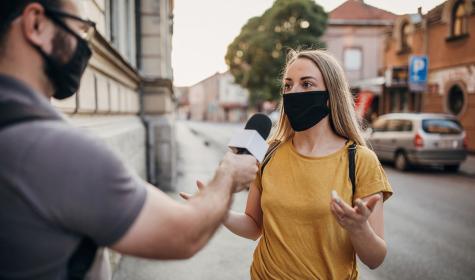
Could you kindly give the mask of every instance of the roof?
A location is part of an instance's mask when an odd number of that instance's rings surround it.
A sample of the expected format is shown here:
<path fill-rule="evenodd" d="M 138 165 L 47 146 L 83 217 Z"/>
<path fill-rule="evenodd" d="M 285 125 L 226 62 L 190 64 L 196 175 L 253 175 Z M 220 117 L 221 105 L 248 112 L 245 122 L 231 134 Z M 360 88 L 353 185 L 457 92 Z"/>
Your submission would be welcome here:
<path fill-rule="evenodd" d="M 329 13 L 329 19 L 330 23 L 342 24 L 345 22 L 349 22 L 357 24 L 359 22 L 375 23 L 378 22 L 382 23 L 386 22 L 390 22 L 394 21 L 397 17 L 397 15 L 390 12 L 367 4 L 362 0 L 347 0 Z"/>
<path fill-rule="evenodd" d="M 447 2 L 443 2 L 434 8 L 429 11 L 428 12 L 426 16 L 429 23 L 433 23 L 441 20 L 443 12 L 443 10 Z"/>

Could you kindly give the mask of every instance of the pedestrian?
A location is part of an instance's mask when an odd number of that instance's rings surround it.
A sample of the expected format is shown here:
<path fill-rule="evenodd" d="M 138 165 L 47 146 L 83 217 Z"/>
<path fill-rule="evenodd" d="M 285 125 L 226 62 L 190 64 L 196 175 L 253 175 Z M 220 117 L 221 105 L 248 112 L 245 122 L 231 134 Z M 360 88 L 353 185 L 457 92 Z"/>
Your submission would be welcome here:
<path fill-rule="evenodd" d="M 49 102 L 49 98 L 63 99 L 71 96 L 77 91 L 81 77 L 91 55 L 89 40 L 94 32 L 94 23 L 81 18 L 74 0 L 7 0 L 0 3 L 0 279 L 83 279 L 88 271 L 98 247 L 108 247 L 124 254 L 157 259 L 177 259 L 190 257 L 206 244 L 223 220 L 228 210 L 232 193 L 241 190 L 254 180 L 258 169 L 254 158 L 249 155 L 226 154 L 205 191 L 195 198 L 184 204 L 175 201 L 131 172 L 103 143 L 66 123 L 62 116 Z"/>
<path fill-rule="evenodd" d="M 251 279 L 286 279 L 290 280 L 307 279 L 358 279 L 357 257 L 372 270 L 383 262 L 387 252 L 383 231 L 383 201 L 390 197 L 392 191 L 383 169 L 376 156 L 365 144 L 355 112 L 353 99 L 341 68 L 334 58 L 325 51 L 317 50 L 298 51 L 290 51 L 284 71 L 282 103 L 279 121 L 270 141 L 270 148 L 255 182 L 250 187 L 245 213 L 230 212 L 224 224 L 230 230 L 237 235 L 254 240 L 260 238 L 254 253 L 250 271 Z M 198 183 L 200 191 L 207 188 Z M 190 195 L 182 194 L 186 199 Z"/>

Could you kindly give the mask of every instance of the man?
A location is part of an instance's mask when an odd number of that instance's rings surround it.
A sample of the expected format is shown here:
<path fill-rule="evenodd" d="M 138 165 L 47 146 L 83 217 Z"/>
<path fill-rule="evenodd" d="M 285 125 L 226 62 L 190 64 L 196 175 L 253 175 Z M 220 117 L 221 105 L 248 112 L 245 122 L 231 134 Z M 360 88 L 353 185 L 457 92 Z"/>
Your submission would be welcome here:
<path fill-rule="evenodd" d="M 252 156 L 227 153 L 217 169 L 214 177 L 205 189 L 186 203 L 180 204 L 132 174 L 124 166 L 101 142 L 68 125 L 48 102 L 50 97 L 61 99 L 71 96 L 77 89 L 91 52 L 86 39 L 94 24 L 79 17 L 74 0 L 2 0 L 0 4 L 0 118 L 8 116 L 7 111 L 16 108 L 14 112 L 39 112 L 43 118 L 15 123 L 0 128 L 0 279 L 72 279 L 70 268 L 75 264 L 72 257 L 80 254 L 84 248 L 109 247 L 124 254 L 157 259 L 177 259 L 190 257 L 203 247 L 224 219 L 230 204 L 232 193 L 241 190 L 254 179 L 257 171 L 256 161 Z M 79 263 L 79 267 L 89 267 L 90 263 Z"/>

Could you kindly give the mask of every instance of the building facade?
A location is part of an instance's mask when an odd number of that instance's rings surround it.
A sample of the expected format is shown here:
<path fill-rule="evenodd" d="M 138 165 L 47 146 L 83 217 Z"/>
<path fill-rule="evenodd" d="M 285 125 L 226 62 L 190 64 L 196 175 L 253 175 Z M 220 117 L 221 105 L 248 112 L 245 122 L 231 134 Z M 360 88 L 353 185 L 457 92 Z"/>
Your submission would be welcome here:
<path fill-rule="evenodd" d="M 228 70 L 226 73 L 217 73 L 188 88 L 189 115 L 191 120 L 201 121 L 222 122 L 241 122 L 247 120 L 247 115 L 249 92 L 238 85 L 234 83 L 234 79 Z"/>
<path fill-rule="evenodd" d="M 143 178 L 166 189 L 170 187 L 174 171 L 173 150 L 173 97 L 171 57 L 171 40 L 173 24 L 173 0 L 82 0 L 77 2 L 83 15 L 97 23 L 97 29 L 92 42 L 93 55 L 82 79 L 80 89 L 75 96 L 63 101 L 53 101 L 54 105 L 65 113 L 73 124 L 99 136 L 134 170 Z"/>
<path fill-rule="evenodd" d="M 176 103 L 176 108 L 177 118 L 183 120 L 187 120 L 191 119 L 191 115 L 190 111 L 191 111 L 189 99 L 189 87 L 175 87 L 175 90 L 174 90 L 177 102 Z"/>
<path fill-rule="evenodd" d="M 381 94 L 381 86 L 384 81 L 382 77 L 383 59 L 385 34 L 387 30 L 391 30 L 397 16 L 392 13 L 367 4 L 362 0 L 348 0 L 333 10 L 329 12 L 327 28 L 322 38 L 326 45 L 327 50 L 337 59 L 345 72 L 351 88 L 354 93 L 358 95 L 357 108 L 361 116 L 368 115 L 377 110 L 379 98 Z"/>
<path fill-rule="evenodd" d="M 172 186 L 175 172 L 175 157 L 173 103 L 173 79 L 171 63 L 171 40 L 173 29 L 173 0 L 81 0 L 76 2 L 83 16 L 96 22 L 97 29 L 92 40 L 93 55 L 81 81 L 80 89 L 73 97 L 60 101 L 52 100 L 53 105 L 65 114 L 71 123 L 85 132 L 94 134 L 104 141 L 123 161 L 131 169 L 144 179 L 165 190 Z M 111 276 L 121 256 L 107 251 L 99 251 L 97 264 L 101 264 L 101 274 Z"/>
<path fill-rule="evenodd" d="M 381 111 L 385 113 L 396 112 L 431 112 L 452 114 L 457 116 L 467 132 L 467 146 L 470 151 L 475 151 L 475 0 L 449 0 L 436 7 L 425 14 L 405 15 L 398 17 L 392 32 L 387 35 L 386 47 L 384 51 L 386 79 L 381 106 Z M 421 91 L 415 91 L 410 89 L 408 81 L 408 71 L 409 60 L 412 55 L 428 55 L 428 79 L 426 88 Z"/>

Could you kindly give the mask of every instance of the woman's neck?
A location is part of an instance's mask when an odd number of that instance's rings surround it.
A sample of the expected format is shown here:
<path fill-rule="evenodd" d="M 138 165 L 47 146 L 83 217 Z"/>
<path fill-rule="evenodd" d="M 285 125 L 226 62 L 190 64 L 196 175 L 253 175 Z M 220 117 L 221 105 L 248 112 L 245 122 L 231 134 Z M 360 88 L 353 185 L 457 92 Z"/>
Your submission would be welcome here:
<path fill-rule="evenodd" d="M 298 152 L 304 155 L 311 156 L 324 156 L 332 153 L 339 150 L 345 145 L 346 139 L 335 134 L 333 130 L 330 125 L 329 117 L 326 117 L 317 124 L 309 129 L 301 132 L 296 132 L 293 138 L 292 143 Z"/>

